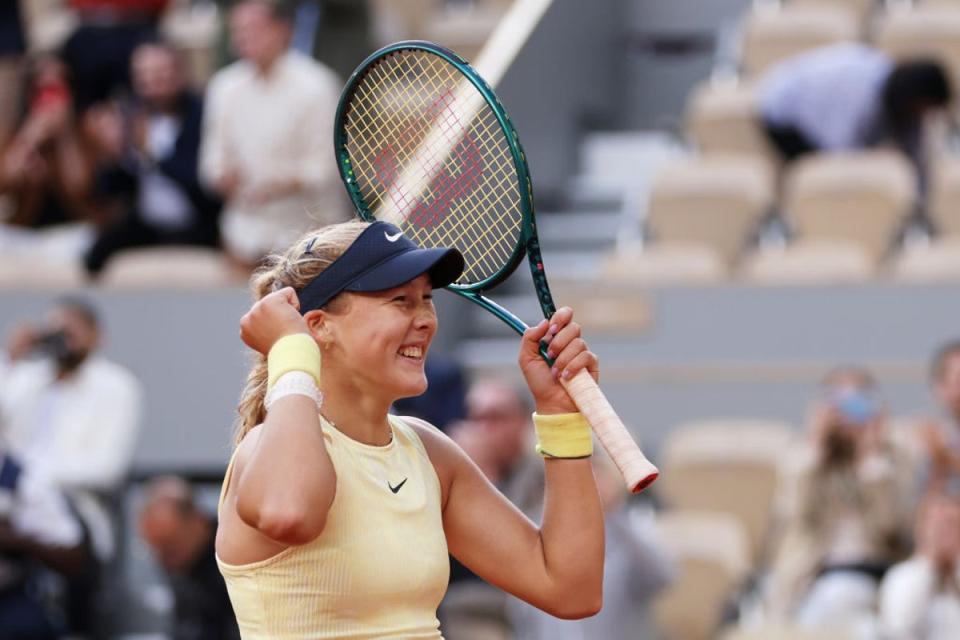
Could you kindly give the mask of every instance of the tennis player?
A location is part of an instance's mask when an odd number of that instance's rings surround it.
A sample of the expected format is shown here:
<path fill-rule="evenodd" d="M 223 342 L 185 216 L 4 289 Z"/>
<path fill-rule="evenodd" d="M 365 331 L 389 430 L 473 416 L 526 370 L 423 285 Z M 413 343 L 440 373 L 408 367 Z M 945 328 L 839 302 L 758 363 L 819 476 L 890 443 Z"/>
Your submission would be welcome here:
<path fill-rule="evenodd" d="M 388 223 L 346 222 L 307 234 L 284 254 L 273 258 L 253 276 L 252 287 L 257 301 L 241 321 L 241 339 L 260 354 L 242 397 L 236 450 L 227 471 L 220 500 L 217 554 L 244 640 L 310 638 L 441 638 L 436 612 L 448 582 L 448 552 L 487 581 L 560 618 L 588 617 L 600 610 L 603 572 L 603 515 L 590 463 L 591 431 L 557 380 L 586 368 L 596 377 L 598 358 L 588 350 L 568 307 L 524 333 L 518 362 L 535 401 L 538 449 L 545 458 L 546 493 L 542 526 L 535 525 L 497 491 L 459 447 L 427 422 L 387 414 L 393 401 L 425 392 L 424 360 L 437 328 L 432 289 L 452 283 L 463 271 L 463 257 L 454 249 L 420 249 Z M 544 339 L 555 362 L 552 369 L 538 353 L 538 342 Z"/>

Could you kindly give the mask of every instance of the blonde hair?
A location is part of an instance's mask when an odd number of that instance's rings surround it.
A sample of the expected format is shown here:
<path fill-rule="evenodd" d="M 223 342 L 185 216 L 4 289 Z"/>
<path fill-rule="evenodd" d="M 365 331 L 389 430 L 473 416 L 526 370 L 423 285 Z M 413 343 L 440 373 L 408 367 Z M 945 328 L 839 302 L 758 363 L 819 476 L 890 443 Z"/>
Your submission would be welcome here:
<path fill-rule="evenodd" d="M 283 253 L 268 256 L 264 265 L 256 270 L 251 279 L 250 285 L 254 300 L 259 300 L 271 293 L 285 287 L 291 287 L 299 291 L 343 254 L 369 224 L 365 222 L 352 221 L 326 226 L 307 233 Z M 265 355 L 258 353 L 245 385 L 238 407 L 239 419 L 234 436 L 234 443 L 238 444 L 254 426 L 263 422 L 266 413 L 264 402 L 267 389 L 267 361 Z M 339 300 L 338 295 L 323 308 L 328 308 Z"/>

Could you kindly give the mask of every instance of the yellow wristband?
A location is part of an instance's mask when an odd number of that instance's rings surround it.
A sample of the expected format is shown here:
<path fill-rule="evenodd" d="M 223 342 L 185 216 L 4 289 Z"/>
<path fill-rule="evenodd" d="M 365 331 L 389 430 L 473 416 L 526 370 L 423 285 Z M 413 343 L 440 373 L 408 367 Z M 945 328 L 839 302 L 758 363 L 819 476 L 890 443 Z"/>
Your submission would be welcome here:
<path fill-rule="evenodd" d="M 554 414 L 542 415 L 534 413 L 533 418 L 538 440 L 536 447 L 537 453 L 546 458 L 582 458 L 592 455 L 593 449 L 592 433 L 589 424 L 581 413 Z"/>
<path fill-rule="evenodd" d="M 291 371 L 302 371 L 312 376 L 319 387 L 320 383 L 321 367 L 321 357 L 319 347 L 311 336 L 305 333 L 299 333 L 285 336 L 276 341 L 270 350 L 267 358 L 268 368 L 268 389 L 273 387 L 276 382 L 282 375 Z"/>

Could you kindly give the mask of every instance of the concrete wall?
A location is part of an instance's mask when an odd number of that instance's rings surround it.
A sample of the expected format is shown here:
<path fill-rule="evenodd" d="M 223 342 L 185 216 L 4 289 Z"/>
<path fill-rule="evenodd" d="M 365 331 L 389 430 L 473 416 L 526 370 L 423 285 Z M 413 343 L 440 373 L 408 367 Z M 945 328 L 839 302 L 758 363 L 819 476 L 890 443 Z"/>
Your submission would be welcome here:
<path fill-rule="evenodd" d="M 930 409 L 925 370 L 928 357 L 938 343 L 960 334 L 960 299 L 953 286 L 905 286 L 881 283 L 856 287 L 768 288 L 737 286 L 665 289 L 644 293 L 651 319 L 647 330 L 638 335 L 593 335 L 590 340 L 603 361 L 603 386 L 620 413 L 654 452 L 670 427 L 683 420 L 722 416 L 755 416 L 785 419 L 799 425 L 820 375 L 839 363 L 861 363 L 871 367 L 879 377 L 895 415 Z M 146 418 L 135 458 L 140 472 L 156 469 L 214 470 L 223 465 L 229 453 L 234 411 L 247 369 L 247 354 L 237 335 L 237 321 L 247 307 L 247 294 L 240 289 L 221 291 L 117 292 L 95 291 L 90 295 L 102 308 L 107 329 L 106 354 L 136 372 L 147 390 Z M 437 345 L 439 351 L 460 354 L 475 372 L 516 376 L 516 340 L 512 333 L 469 303 L 445 292 L 438 295 L 442 328 Z M 39 317 L 49 304 L 52 294 L 0 294 L 0 330 L 6 331 L 13 320 Z M 508 302 L 523 318 L 537 320 L 537 308 L 530 301 Z M 478 329 L 489 337 L 464 342 L 459 338 Z"/>

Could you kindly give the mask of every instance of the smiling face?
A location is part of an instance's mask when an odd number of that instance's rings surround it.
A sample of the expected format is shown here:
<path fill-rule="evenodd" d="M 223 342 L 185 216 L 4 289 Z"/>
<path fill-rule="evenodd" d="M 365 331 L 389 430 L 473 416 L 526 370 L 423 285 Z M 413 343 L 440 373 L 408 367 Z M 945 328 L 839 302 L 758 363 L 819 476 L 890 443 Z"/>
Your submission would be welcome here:
<path fill-rule="evenodd" d="M 325 313 L 322 317 L 323 328 L 318 328 L 319 316 L 308 318 L 308 323 L 316 327 L 326 347 L 323 351 L 323 379 L 328 379 L 328 373 L 336 376 L 338 381 L 348 380 L 358 392 L 384 398 L 389 401 L 422 394 L 427 387 L 424 365 L 427 353 L 437 328 L 437 318 L 432 299 L 433 291 L 428 275 L 424 274 L 399 287 L 375 293 L 349 293 L 343 313 Z"/>

